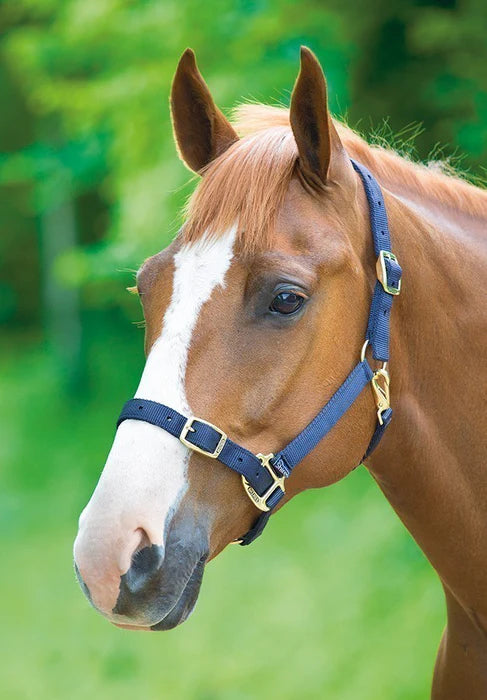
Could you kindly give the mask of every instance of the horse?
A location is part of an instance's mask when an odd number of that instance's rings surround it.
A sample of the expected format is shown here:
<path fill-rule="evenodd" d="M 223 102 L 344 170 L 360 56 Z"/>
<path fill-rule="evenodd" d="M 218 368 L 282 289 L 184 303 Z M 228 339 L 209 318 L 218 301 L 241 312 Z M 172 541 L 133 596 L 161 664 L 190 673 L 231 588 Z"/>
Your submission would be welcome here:
<path fill-rule="evenodd" d="M 137 391 L 122 414 L 111 450 L 93 495 L 81 515 L 73 552 L 80 585 L 93 606 L 114 624 L 127 629 L 167 630 L 183 622 L 194 609 L 206 564 L 231 543 L 258 535 L 271 514 L 305 489 L 325 487 L 343 478 L 362 461 L 438 574 L 446 596 L 447 620 L 433 673 L 432 698 L 446 700 L 487 697 L 487 480 L 485 431 L 486 255 L 487 192 L 456 175 L 407 160 L 386 147 L 372 146 L 328 112 L 326 79 L 314 53 L 302 46 L 299 71 L 288 109 L 255 104 L 240 105 L 231 121 L 217 107 L 189 49 L 181 57 L 173 80 L 170 103 L 175 140 L 181 160 L 201 178 L 187 205 L 183 227 L 169 247 L 146 260 L 137 274 L 137 288 L 146 321 L 146 362 Z M 390 358 L 369 347 L 368 318 L 376 293 L 395 302 L 383 312 L 390 335 Z M 299 434 L 307 437 L 331 406 L 337 415 L 301 452 L 296 470 L 273 458 Z M 395 254 L 377 261 L 370 233 L 388 225 Z M 393 262 L 404 271 L 403 289 L 391 288 Z M 263 495 L 252 479 L 268 479 Z M 356 389 L 353 399 L 342 401 L 352 382 Z M 363 367 L 364 377 L 357 386 L 356 367 Z M 194 435 L 204 434 L 197 446 Z"/>

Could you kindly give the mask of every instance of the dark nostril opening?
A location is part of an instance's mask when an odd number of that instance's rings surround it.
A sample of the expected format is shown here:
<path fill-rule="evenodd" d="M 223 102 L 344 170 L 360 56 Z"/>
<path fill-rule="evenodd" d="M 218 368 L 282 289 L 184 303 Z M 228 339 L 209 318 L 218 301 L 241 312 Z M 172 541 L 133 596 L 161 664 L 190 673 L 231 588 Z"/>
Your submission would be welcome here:
<path fill-rule="evenodd" d="M 161 567 L 164 557 L 164 549 L 158 545 L 151 544 L 147 535 L 143 531 L 143 537 L 139 545 L 133 555 L 130 568 L 123 577 L 128 590 L 133 593 L 143 590 L 151 579 Z"/>

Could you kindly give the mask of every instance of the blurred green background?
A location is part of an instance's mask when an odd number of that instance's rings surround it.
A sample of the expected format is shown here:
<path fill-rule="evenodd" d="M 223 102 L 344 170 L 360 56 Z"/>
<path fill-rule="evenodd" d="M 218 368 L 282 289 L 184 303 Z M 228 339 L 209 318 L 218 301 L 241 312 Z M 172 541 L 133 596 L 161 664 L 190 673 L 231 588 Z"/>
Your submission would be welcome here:
<path fill-rule="evenodd" d="M 300 0 L 209 0 L 4 0 L 0 5 L 0 456 L 1 632 L 0 696 L 7 699 L 116 698 L 252 699 L 257 698 L 422 699 L 428 696 L 434 658 L 444 621 L 442 592 L 433 572 L 363 468 L 332 488 L 302 495 L 276 516 L 262 540 L 249 549 L 231 548 L 208 567 L 196 612 L 184 626 L 164 635 L 117 631 L 91 610 L 76 586 L 70 558 L 78 515 L 94 487 L 113 436 L 115 419 L 123 401 L 135 391 L 144 359 L 139 301 L 125 292 L 143 258 L 168 244 L 180 224 L 179 209 L 195 183 L 174 154 L 168 109 L 168 90 L 179 54 L 190 44 L 220 106 L 230 108 L 239 98 L 286 102 L 297 72 L 299 44 L 308 44 L 321 58 L 329 83 L 332 109 L 375 140 L 385 139 L 422 159 L 452 158 L 473 177 L 482 177 L 487 147 L 486 0 Z"/>

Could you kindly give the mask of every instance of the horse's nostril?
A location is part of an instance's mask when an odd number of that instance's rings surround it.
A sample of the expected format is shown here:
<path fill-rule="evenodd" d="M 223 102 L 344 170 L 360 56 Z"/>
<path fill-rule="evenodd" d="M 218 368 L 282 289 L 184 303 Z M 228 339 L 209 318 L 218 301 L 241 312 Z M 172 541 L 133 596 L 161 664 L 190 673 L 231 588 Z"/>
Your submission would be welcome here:
<path fill-rule="evenodd" d="M 133 554 L 131 566 L 127 573 L 122 577 L 129 591 L 135 593 L 144 589 L 149 581 L 160 568 L 164 558 L 164 551 L 163 547 L 156 545 L 151 545 L 147 537 L 145 539 Z"/>

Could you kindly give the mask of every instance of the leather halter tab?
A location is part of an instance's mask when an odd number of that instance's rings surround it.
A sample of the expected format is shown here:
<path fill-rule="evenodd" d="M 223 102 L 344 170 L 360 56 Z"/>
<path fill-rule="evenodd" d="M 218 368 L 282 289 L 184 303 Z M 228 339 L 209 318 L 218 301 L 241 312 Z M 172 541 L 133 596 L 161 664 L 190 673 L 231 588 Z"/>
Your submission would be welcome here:
<path fill-rule="evenodd" d="M 134 398 L 125 403 L 116 426 L 128 419 L 144 421 L 161 428 L 180 440 L 186 447 L 209 458 L 216 459 L 241 475 L 244 487 L 251 500 L 262 512 L 252 527 L 238 542 L 247 546 L 262 533 L 272 511 L 285 495 L 284 483 L 296 466 L 314 449 L 352 405 L 367 384 L 372 383 L 376 399 L 378 414 L 377 425 L 363 459 L 369 456 L 380 440 L 392 417 L 392 410 L 389 404 L 389 378 L 386 367 L 389 357 L 390 314 L 393 298 L 400 292 L 402 270 L 392 250 L 386 210 L 380 186 L 366 167 L 353 160 L 352 165 L 361 178 L 368 202 L 371 229 L 377 261 L 377 281 L 374 290 L 363 352 L 360 361 L 317 415 L 291 442 L 275 455 L 256 455 L 231 440 L 222 430 L 201 418 L 187 417 L 165 405 L 150 400 Z M 374 359 L 384 362 L 383 368 L 373 372 L 365 356 L 365 347 L 370 343 Z"/>

